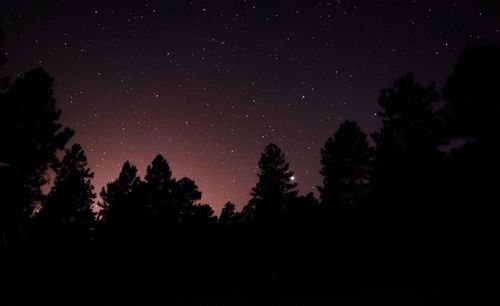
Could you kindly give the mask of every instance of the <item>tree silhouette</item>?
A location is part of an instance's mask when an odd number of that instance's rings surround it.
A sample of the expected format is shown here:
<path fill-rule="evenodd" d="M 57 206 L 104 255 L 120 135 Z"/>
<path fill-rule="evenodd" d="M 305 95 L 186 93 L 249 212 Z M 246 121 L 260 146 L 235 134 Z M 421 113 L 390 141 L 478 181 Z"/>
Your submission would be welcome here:
<path fill-rule="evenodd" d="M 175 206 L 178 214 L 182 217 L 185 211 L 189 211 L 196 201 L 200 200 L 202 195 L 194 181 L 188 178 L 183 178 L 176 182 L 174 192 L 173 194 Z"/>
<path fill-rule="evenodd" d="M 157 155 L 153 160 L 151 165 L 147 167 L 147 172 L 145 178 L 146 182 L 152 185 L 154 185 L 161 189 L 167 190 L 172 182 L 172 173 L 169 165 L 165 158 L 161 155 Z"/>
<path fill-rule="evenodd" d="M 195 204 L 187 207 L 183 215 L 182 223 L 184 224 L 199 225 L 197 226 L 204 225 L 213 225 L 217 224 L 217 218 L 214 214 L 213 209 L 207 204 Z"/>
<path fill-rule="evenodd" d="M 188 178 L 183 178 L 177 181 L 173 177 L 169 165 L 163 156 L 157 155 L 150 166 L 148 166 L 143 190 L 141 192 L 147 202 L 153 222 L 155 227 L 162 227 L 166 225 L 171 225 L 184 223 L 188 222 L 193 223 L 193 217 L 199 218 L 202 214 L 209 219 L 213 216 L 213 211 L 209 212 L 203 205 L 195 208 L 195 202 L 201 199 L 201 193 L 194 181 Z"/>
<path fill-rule="evenodd" d="M 297 196 L 296 185 L 292 179 L 293 173 L 290 169 L 289 165 L 285 160 L 285 155 L 277 145 L 270 143 L 265 149 L 260 158 L 258 165 L 258 182 L 251 192 L 252 200 L 255 204 L 255 209 L 256 217 L 260 222 L 267 223 L 272 223 L 277 221 L 279 214 L 285 210 L 287 202 L 291 199 Z"/>
<path fill-rule="evenodd" d="M 340 126 L 333 138 L 329 138 L 321 150 L 321 160 L 322 168 L 320 172 L 323 177 L 323 186 L 319 186 L 320 196 L 323 205 L 330 207 L 344 207 L 355 204 L 357 199 L 366 192 L 369 175 L 370 159 L 371 151 L 368 144 L 366 134 L 361 131 L 357 123 L 352 121 L 346 120 Z"/>
<path fill-rule="evenodd" d="M 93 174 L 88 167 L 87 162 L 87 157 L 79 144 L 74 144 L 70 149 L 66 150 L 65 155 L 60 163 L 55 169 L 57 177 L 53 186 L 45 202 L 37 216 L 38 221 L 42 228 L 49 235 L 54 235 L 57 240 L 71 240 L 75 243 L 81 239 L 89 238 L 95 222 L 95 218 L 92 209 L 93 202 L 96 196 L 93 191 L 93 187 L 91 181 Z"/>
<path fill-rule="evenodd" d="M 245 223 L 254 222 L 256 217 L 256 204 L 257 200 L 255 199 L 250 199 L 249 203 L 242 208 L 241 214 L 241 218 L 240 220 Z"/>
<path fill-rule="evenodd" d="M 461 55 L 454 72 L 449 79 L 443 91 L 443 97 L 447 102 L 444 107 L 443 112 L 448 124 L 448 137 L 471 138 L 477 140 L 490 140 L 497 143 L 500 135 L 500 108 L 499 104 L 500 98 L 500 89 L 498 85 L 500 81 L 500 48 L 496 47 L 468 47 Z"/>
<path fill-rule="evenodd" d="M 154 226 L 159 226 L 162 224 L 176 224 L 179 220 L 179 211 L 173 200 L 173 195 L 176 184 L 175 180 L 172 177 L 172 173 L 167 161 L 162 155 L 157 155 L 153 160 L 151 165 L 147 167 L 144 187 L 142 191 L 142 194 L 146 201 Z"/>
<path fill-rule="evenodd" d="M 441 121 L 436 117 L 433 107 L 438 101 L 439 95 L 433 84 L 423 87 L 414 80 L 413 75 L 409 74 L 398 79 L 391 88 L 383 90 L 379 102 L 383 110 L 377 114 L 382 120 L 382 129 L 373 135 L 376 145 L 376 149 L 371 178 L 370 194 L 371 208 L 369 213 L 378 226 L 376 228 L 381 231 L 379 240 L 380 244 L 387 243 L 384 249 L 385 254 L 410 252 L 404 246 L 415 240 L 424 232 L 428 233 L 432 232 L 430 224 L 439 224 L 435 216 L 439 202 L 433 200 L 437 195 L 442 184 L 442 172 L 445 168 L 445 154 L 439 151 L 439 146 L 444 143 Z M 398 246 L 397 241 L 402 242 Z"/>
<path fill-rule="evenodd" d="M 433 111 L 433 105 L 438 101 L 439 95 L 433 84 L 425 88 L 416 82 L 410 73 L 395 82 L 391 88 L 383 90 L 379 102 L 384 111 L 378 113 L 383 125 L 381 131 L 372 135 L 377 145 L 376 152 L 373 179 L 377 189 L 391 188 L 392 192 L 385 195 L 395 194 L 399 192 L 408 194 L 408 188 L 418 189 L 418 183 L 423 181 L 425 176 L 429 176 L 435 164 L 439 145 L 443 143 L 443 136 L 441 130 L 441 123 L 436 118 Z"/>
<path fill-rule="evenodd" d="M 128 161 L 126 161 L 122 167 L 121 171 L 117 179 L 109 183 L 104 187 L 102 189 L 100 195 L 103 201 L 101 214 L 105 220 L 110 220 L 114 218 L 118 218 L 122 214 L 121 210 L 127 208 L 120 206 L 127 202 L 137 187 L 141 182 L 139 177 L 137 175 L 137 168 Z"/>
<path fill-rule="evenodd" d="M 53 81 L 43 69 L 37 69 L 28 72 L 22 77 L 18 79 L 4 92 L 0 92 L 0 105 L 2 109 L 0 117 L 0 138 L 2 142 L 0 149 L 0 192 L 3 198 L 0 208 L 0 235 L 5 244 L 8 236 L 19 232 L 20 228 L 25 226 L 32 213 L 33 205 L 43 200 L 41 188 L 47 181 L 45 176 L 47 169 L 57 161 L 56 155 L 58 151 L 62 150 L 73 133 L 71 129 L 65 128 L 59 123 L 60 111 L 56 109 L 52 88 Z"/>
<path fill-rule="evenodd" d="M 149 213 L 146 205 L 140 201 L 139 191 L 143 183 L 137 175 L 137 168 L 128 161 L 125 162 L 117 179 L 102 188 L 100 195 L 103 200 L 101 214 L 103 222 L 105 226 L 105 231 L 112 234 L 113 236 L 130 234 L 129 231 L 139 224 L 144 223 Z"/>
<path fill-rule="evenodd" d="M 234 223 L 236 215 L 235 209 L 235 205 L 231 202 L 229 200 L 224 206 L 219 217 L 219 224 L 226 225 L 231 225 Z"/>
<path fill-rule="evenodd" d="M 439 125 L 434 115 L 432 106 L 439 100 L 439 95 L 433 84 L 425 88 L 416 82 L 412 73 L 398 79 L 391 88 L 383 90 L 378 104 L 384 109 L 376 114 L 382 119 L 383 126 L 380 132 L 374 134 L 374 138 L 377 144 L 377 150 L 379 154 L 388 154 L 396 156 L 402 153 L 421 153 L 433 151 L 442 143 L 442 136 L 438 132 Z"/>
<path fill-rule="evenodd" d="M 295 225 L 313 224 L 318 221 L 320 205 L 313 193 L 309 193 L 304 196 L 300 196 L 292 198 L 288 205 L 286 213 L 287 220 L 288 224 Z"/>
<path fill-rule="evenodd" d="M 462 53 L 454 71 L 443 90 L 443 96 L 446 102 L 441 113 L 446 121 L 447 137 L 460 140 L 459 145 L 451 148 L 446 165 L 447 171 L 443 177 L 445 198 L 440 201 L 447 205 L 446 216 L 448 221 L 446 225 L 457 237 L 455 245 L 466 250 L 462 251 L 482 263 L 484 272 L 490 269 L 488 265 L 496 262 L 495 247 L 491 242 L 498 238 L 500 219 L 500 193 L 498 187 L 498 178 L 500 171 L 500 87 L 500 48 L 475 46 L 467 49 Z M 488 271 L 480 277 L 487 279 Z M 479 260 L 476 254 L 482 254 Z"/>

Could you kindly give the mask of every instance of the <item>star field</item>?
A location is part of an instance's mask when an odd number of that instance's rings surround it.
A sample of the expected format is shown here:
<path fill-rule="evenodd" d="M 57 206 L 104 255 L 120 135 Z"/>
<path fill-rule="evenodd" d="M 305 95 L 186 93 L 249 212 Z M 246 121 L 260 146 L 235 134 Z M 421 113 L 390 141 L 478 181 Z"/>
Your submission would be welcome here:
<path fill-rule="evenodd" d="M 0 23 L 5 33 L 4 49 L 8 52 L 8 62 L 1 73 L 16 76 L 34 67 L 44 67 L 56 81 L 55 93 L 64 123 L 76 130 L 74 141 L 83 144 L 95 175 L 94 184 L 98 190 L 117 176 L 123 163 L 128 159 L 137 166 L 141 175 L 156 154 L 162 153 L 169 162 L 177 179 L 186 176 L 194 179 L 203 193 L 202 202 L 211 204 L 217 212 L 229 198 L 241 208 L 248 202 L 250 190 L 256 181 L 256 167 L 262 148 L 273 141 L 286 152 L 301 193 L 314 192 L 321 179 L 319 173 L 320 149 L 344 119 L 357 120 L 365 132 L 372 132 L 379 127 L 377 100 L 381 90 L 402 74 L 412 71 L 421 83 L 436 81 L 439 87 L 451 72 L 461 50 L 469 44 L 500 44 L 500 5 L 495 1 L 253 1 L 249 0 L 227 1 L 29 1 L 4 0 L 0 12 Z"/>

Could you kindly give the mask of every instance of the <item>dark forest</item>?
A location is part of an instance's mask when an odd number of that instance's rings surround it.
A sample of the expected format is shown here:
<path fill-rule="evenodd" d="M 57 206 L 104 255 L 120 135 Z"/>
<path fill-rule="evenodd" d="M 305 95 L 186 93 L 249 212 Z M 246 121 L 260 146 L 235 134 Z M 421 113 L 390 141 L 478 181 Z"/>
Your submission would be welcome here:
<path fill-rule="evenodd" d="M 382 89 L 378 102 L 381 129 L 367 135 L 354 120 L 344 120 L 316 154 L 321 163 L 320 174 L 323 180 L 316 193 L 301 193 L 286 154 L 275 142 L 264 147 L 257 163 L 257 182 L 249 192 L 252 199 L 240 210 L 233 202 L 227 202 L 218 216 L 209 204 L 201 204 L 201 193 L 195 181 L 187 177 L 175 178 L 165 154 L 154 155 L 145 170 L 126 160 L 115 179 L 99 190 L 92 185 L 93 174 L 83 146 L 73 141 L 74 129 L 60 122 L 61 110 L 54 96 L 53 79 L 44 69 L 36 68 L 16 77 L 3 76 L 0 89 L 0 275 L 3 305 L 496 305 L 498 301 L 499 272 L 500 194 L 500 49 L 496 46 L 472 45 L 464 49 L 443 87 L 419 82 L 412 73 L 394 77 L 394 82 Z M 0 52 L 0 64 L 8 63 L 9 57 Z"/>

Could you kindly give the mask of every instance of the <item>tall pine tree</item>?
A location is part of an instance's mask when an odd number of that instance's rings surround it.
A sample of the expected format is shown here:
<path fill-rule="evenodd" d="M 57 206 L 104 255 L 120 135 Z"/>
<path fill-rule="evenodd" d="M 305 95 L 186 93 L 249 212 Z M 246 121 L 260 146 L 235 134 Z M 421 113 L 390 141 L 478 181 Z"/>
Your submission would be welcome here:
<path fill-rule="evenodd" d="M 371 151 L 367 139 L 367 135 L 361 131 L 357 123 L 352 121 L 346 120 L 339 127 L 333 138 L 329 138 L 321 150 L 321 160 L 322 168 L 320 172 L 323 177 L 323 186 L 318 187 L 322 204 L 330 208 L 341 208 L 355 204 L 359 197 L 366 193 L 369 179 Z"/>
<path fill-rule="evenodd" d="M 106 234 L 110 231 L 114 234 L 124 234 L 134 228 L 139 222 L 145 218 L 148 213 L 146 205 L 140 199 L 138 193 L 143 183 L 137 175 L 137 168 L 128 161 L 125 162 L 117 179 L 103 187 L 100 194 L 103 202 L 102 207 L 101 214 Z"/>
<path fill-rule="evenodd" d="M 379 104 L 384 110 L 378 113 L 383 125 L 381 131 L 373 135 L 377 147 L 374 174 L 374 179 L 377 184 L 394 187 L 398 185 L 412 184 L 421 180 L 421 176 L 426 174 L 425 172 L 434 166 L 435 158 L 438 153 L 438 148 L 443 142 L 443 137 L 439 120 L 437 120 L 432 107 L 438 102 L 439 95 L 433 84 L 427 87 L 423 87 L 416 82 L 412 73 L 398 79 L 391 88 L 384 90 L 379 100 Z"/>
<path fill-rule="evenodd" d="M 195 202 L 201 199 L 201 193 L 194 181 L 188 178 L 184 178 L 177 180 L 172 177 L 172 173 L 167 161 L 163 156 L 157 155 L 148 168 L 146 172 L 144 188 L 141 188 L 142 197 L 145 199 L 150 211 L 153 227 L 160 228 L 169 225 L 186 223 L 187 222 L 193 223 L 195 219 L 200 219 L 202 215 L 211 218 L 214 212 L 202 206 L 195 207 Z"/>
<path fill-rule="evenodd" d="M 377 212 L 384 221 L 386 231 L 392 235 L 413 235 L 422 230 L 424 225 L 434 213 L 435 204 L 433 200 L 439 191 L 440 179 L 444 154 L 438 150 L 443 141 L 442 125 L 436 116 L 433 108 L 439 99 L 439 94 L 433 85 L 424 87 L 417 83 L 413 75 L 409 74 L 398 79 L 391 88 L 384 90 L 379 100 L 379 104 L 384 109 L 377 114 L 382 120 L 382 130 L 372 136 L 377 144 L 371 182 L 373 199 L 377 204 Z"/>
<path fill-rule="evenodd" d="M 87 157 L 79 144 L 74 144 L 70 149 L 66 150 L 65 155 L 61 162 L 56 168 L 56 180 L 49 194 L 45 203 L 37 216 L 42 231 L 50 237 L 47 238 L 67 242 L 69 241 L 76 242 L 82 241 L 82 239 L 89 239 L 95 224 L 95 218 L 92 208 L 93 202 L 96 197 L 91 182 L 93 174 L 88 167 L 87 162 Z"/>
<path fill-rule="evenodd" d="M 176 210 L 177 220 L 178 223 L 184 223 L 189 217 L 191 215 L 198 213 L 194 207 L 195 203 L 196 202 L 201 199 L 202 194 L 198 187 L 194 181 L 185 177 L 175 182 L 172 197 L 172 202 Z"/>
<path fill-rule="evenodd" d="M 255 203 L 255 214 L 258 221 L 266 224 L 275 223 L 283 212 L 291 199 L 296 197 L 298 192 L 295 189 L 297 185 L 292 179 L 293 173 L 290 169 L 289 163 L 285 159 L 285 155 L 277 145 L 270 143 L 265 149 L 261 155 L 258 165 L 258 181 L 256 185 L 252 190 L 251 194 L 252 198 L 250 202 Z"/>
<path fill-rule="evenodd" d="M 219 224 L 226 225 L 231 225 L 234 223 L 236 215 L 235 210 L 235 206 L 232 202 L 228 201 L 224 206 L 219 217 Z"/>
<path fill-rule="evenodd" d="M 443 98 L 447 101 L 442 111 L 447 121 L 447 127 L 448 137 L 465 138 L 476 140 L 487 141 L 498 149 L 500 147 L 497 143 L 500 136 L 500 94 L 499 84 L 500 80 L 500 47 L 469 47 L 462 53 L 453 73 L 449 78 L 443 92 Z"/>
<path fill-rule="evenodd" d="M 146 203 L 149 209 L 152 220 L 152 225 L 157 226 L 169 224 L 174 224 L 178 223 L 178 210 L 173 200 L 173 195 L 176 184 L 175 180 L 172 177 L 172 173 L 169 165 L 166 159 L 161 155 L 157 155 L 153 160 L 151 165 L 147 167 L 144 187 L 142 191 L 142 195 L 146 199 Z"/>
<path fill-rule="evenodd" d="M 59 120 L 61 113 L 56 107 L 52 89 L 53 81 L 43 69 L 37 69 L 28 72 L 17 80 L 4 91 L 0 91 L 0 138 L 2 142 L 0 149 L 0 191 L 2 198 L 0 205 L 0 235 L 3 243 L 7 243 L 10 237 L 16 236 L 29 221 L 34 205 L 39 204 L 44 197 L 40 188 L 47 183 L 46 172 L 57 160 L 56 154 L 62 149 L 74 133 L 71 129 L 63 127 Z"/>
<path fill-rule="evenodd" d="M 446 121 L 446 136 L 453 141 L 455 145 L 451 147 L 447 169 L 447 175 L 444 179 L 448 191 L 446 200 L 453 209 L 454 216 L 449 219 L 454 220 L 453 226 L 447 226 L 460 236 L 460 244 L 469 239 L 468 249 L 481 250 L 477 253 L 495 253 L 491 250 L 485 250 L 484 247 L 490 245 L 498 237 L 500 220 L 500 192 L 498 188 L 498 178 L 500 169 L 500 47 L 473 46 L 466 49 L 461 55 L 454 71 L 443 90 L 443 97 L 446 102 L 441 113 Z"/>

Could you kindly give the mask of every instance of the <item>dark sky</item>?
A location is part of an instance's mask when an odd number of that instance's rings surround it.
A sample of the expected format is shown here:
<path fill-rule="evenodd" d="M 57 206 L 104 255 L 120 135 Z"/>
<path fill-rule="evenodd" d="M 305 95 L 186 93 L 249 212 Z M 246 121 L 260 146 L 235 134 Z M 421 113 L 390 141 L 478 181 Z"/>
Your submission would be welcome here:
<path fill-rule="evenodd" d="M 36 67 L 44 67 L 55 79 L 58 105 L 63 111 L 62 121 L 76 130 L 75 140 L 84 146 L 95 175 L 94 184 L 98 189 L 116 177 L 124 161 L 129 160 L 137 166 L 143 176 L 146 167 L 157 153 L 163 154 L 171 164 L 175 178 L 187 176 L 195 180 L 203 193 L 202 202 L 211 204 L 216 211 L 229 199 L 241 207 L 248 201 L 250 189 L 256 182 L 256 163 L 265 144 L 276 142 L 286 153 L 302 193 L 313 191 L 320 182 L 320 147 L 344 119 L 357 120 L 365 132 L 373 132 L 379 126 L 377 100 L 381 89 L 390 86 L 397 77 L 412 70 L 421 83 L 435 81 L 440 85 L 451 72 L 461 50 L 469 44 L 500 44 L 500 1 L 402 1 L 272 1 L 232 0 L 180 1 L 150 0 L 90 1 L 86 0 L 48 1 L 1 0 L 0 23 L 5 32 L 4 48 L 10 60 L 1 73 L 14 76 Z"/>

